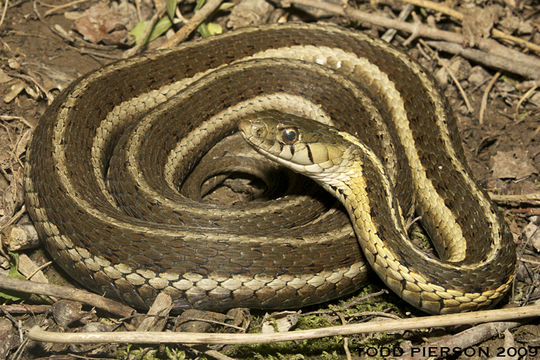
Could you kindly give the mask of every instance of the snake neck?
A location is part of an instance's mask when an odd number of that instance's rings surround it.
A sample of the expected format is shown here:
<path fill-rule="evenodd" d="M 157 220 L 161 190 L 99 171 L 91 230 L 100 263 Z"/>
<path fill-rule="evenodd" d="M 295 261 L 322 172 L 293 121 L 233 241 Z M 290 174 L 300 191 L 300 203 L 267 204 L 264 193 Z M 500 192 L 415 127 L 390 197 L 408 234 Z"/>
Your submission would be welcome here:
<path fill-rule="evenodd" d="M 393 186 L 382 163 L 376 154 L 366 145 L 347 133 L 339 133 L 349 144 L 343 155 L 347 162 L 337 165 L 335 169 L 329 169 L 325 174 L 315 178 L 325 189 L 335 195 L 345 207 L 351 218 L 351 222 L 360 244 L 363 249 L 373 253 L 382 252 L 391 258 L 395 258 L 394 251 L 385 245 L 384 238 L 392 237 L 395 243 L 407 243 L 407 234 L 402 210 L 393 192 Z"/>
<path fill-rule="evenodd" d="M 345 150 L 343 158 L 350 159 L 345 163 L 339 165 L 340 169 L 347 169 L 339 171 L 334 170 L 338 175 L 323 185 L 337 197 L 345 207 L 355 223 L 359 220 L 366 223 L 372 223 L 373 218 L 384 211 L 390 211 L 392 224 L 400 229 L 405 229 L 405 221 L 400 207 L 393 193 L 393 186 L 383 164 L 377 155 L 366 145 L 348 133 L 339 131 L 339 135 L 351 145 Z M 365 232 L 355 227 L 355 232 Z"/>

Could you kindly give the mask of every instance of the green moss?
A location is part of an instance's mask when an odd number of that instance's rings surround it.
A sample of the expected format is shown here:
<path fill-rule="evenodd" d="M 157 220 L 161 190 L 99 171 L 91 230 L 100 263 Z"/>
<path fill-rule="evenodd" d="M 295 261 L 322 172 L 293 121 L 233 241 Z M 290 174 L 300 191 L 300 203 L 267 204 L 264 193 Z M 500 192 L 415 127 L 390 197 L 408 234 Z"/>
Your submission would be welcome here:
<path fill-rule="evenodd" d="M 239 358 L 244 358 L 248 359 L 252 358 L 264 360 L 285 359 L 305 359 L 320 355 L 324 352 L 332 352 L 339 353 L 343 351 L 342 337 L 329 337 L 327 338 L 315 339 L 296 341 L 291 341 L 268 344 L 244 345 L 236 346 L 227 355 Z"/>
<path fill-rule="evenodd" d="M 317 339 L 281 342 L 272 344 L 242 345 L 230 347 L 227 355 L 237 358 L 266 360 L 283 359 L 343 359 L 345 354 L 344 347 L 344 335 Z M 366 296 L 375 292 L 380 291 L 380 287 L 376 285 L 368 285 L 353 297 L 342 300 L 325 308 L 318 309 L 309 309 L 316 314 L 308 315 L 300 315 L 295 330 L 303 330 L 342 325 L 340 319 L 332 312 L 328 312 L 329 309 L 341 313 L 351 324 L 356 320 L 350 315 L 366 312 L 388 312 L 402 316 L 398 306 L 404 303 L 392 294 L 387 294 L 366 299 L 351 307 L 347 304 L 356 299 Z M 367 348 L 375 348 L 379 354 L 381 349 L 388 349 L 397 346 L 402 339 L 402 335 L 391 335 L 382 333 L 374 334 L 360 334 L 347 337 L 349 341 L 348 346 L 352 354 L 360 355 Z M 258 329 L 262 320 L 262 316 L 253 319 L 253 328 Z"/>
<path fill-rule="evenodd" d="M 179 345 L 178 347 L 172 346 L 165 346 L 147 347 L 140 345 L 134 345 L 130 344 L 123 349 L 119 350 L 117 356 L 118 359 L 129 359 L 152 360 L 184 360 L 189 358 L 183 350 L 180 350 Z M 197 359 L 202 360 L 207 358 L 199 358 Z"/>

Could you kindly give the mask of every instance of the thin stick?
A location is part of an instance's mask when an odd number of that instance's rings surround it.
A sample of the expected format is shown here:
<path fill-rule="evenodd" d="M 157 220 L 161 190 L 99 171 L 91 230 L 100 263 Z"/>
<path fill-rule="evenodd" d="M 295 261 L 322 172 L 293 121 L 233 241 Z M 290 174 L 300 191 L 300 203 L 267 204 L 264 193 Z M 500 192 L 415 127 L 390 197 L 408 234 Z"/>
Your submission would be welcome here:
<path fill-rule="evenodd" d="M 490 192 L 489 193 L 490 198 L 495 202 L 500 205 L 509 206 L 540 206 L 540 193 L 518 194 L 509 194 L 505 195 L 497 194 Z"/>
<path fill-rule="evenodd" d="M 334 14 L 383 27 L 393 28 L 410 33 L 414 33 L 419 36 L 451 42 L 455 45 L 463 43 L 463 36 L 457 33 L 441 30 L 419 23 L 413 24 L 371 13 L 366 13 L 352 8 L 347 5 L 341 6 L 317 0 L 287 0 L 286 4 L 298 4 L 318 8 Z M 486 57 L 485 52 L 472 49 L 465 49 L 460 51 L 460 55 L 486 65 L 511 72 L 533 79 L 539 78 L 540 70 L 540 63 L 536 57 L 523 54 L 503 46 L 491 39 L 480 39 L 478 43 L 479 48 L 499 57 L 507 61 L 500 60 L 492 63 L 486 63 L 484 59 Z M 433 46 L 432 42 L 428 42 L 428 45 Z"/>
<path fill-rule="evenodd" d="M 483 124 L 484 118 L 485 108 L 486 110 L 488 99 L 489 93 L 501 74 L 501 72 L 497 72 L 492 78 L 487 85 L 482 97 L 480 110 L 479 113 L 479 124 Z"/>
<path fill-rule="evenodd" d="M 205 351 L 204 354 L 212 357 L 219 360 L 236 360 L 223 354 L 222 354 L 215 350 L 207 350 L 209 351 Z"/>
<path fill-rule="evenodd" d="M 27 335 L 32 340 L 56 343 L 88 344 L 93 343 L 134 343 L 145 344 L 168 343 L 201 344 L 251 344 L 310 339 L 331 336 L 341 336 L 364 333 L 381 332 L 426 328 L 450 326 L 535 317 L 540 316 L 540 305 L 510 308 L 455 314 L 419 317 L 396 320 L 388 320 L 357 324 L 352 324 L 308 330 L 266 334 L 256 333 L 243 334 L 205 333 L 140 332 L 63 333 L 59 332 L 47 332 L 36 326 L 30 329 Z"/>
<path fill-rule="evenodd" d="M 226 323 L 209 319 L 200 318 L 196 317 L 183 317 L 182 320 L 182 325 L 184 322 L 195 321 L 203 322 L 205 323 L 218 325 L 238 330 L 243 332 L 247 329 L 241 327 Z"/>
<path fill-rule="evenodd" d="M 522 214 L 527 217 L 529 216 L 540 215 L 540 209 L 534 208 L 522 208 L 518 209 L 509 209 L 508 211 L 509 213 Z"/>
<path fill-rule="evenodd" d="M 2 14 L 0 20 L 0 29 L 2 25 L 3 25 L 9 4 L 9 0 L 5 0 L 4 6 L 2 12 Z"/>
<path fill-rule="evenodd" d="M 51 310 L 51 305 L 37 305 L 17 304 L 13 304 L 11 305 L 0 305 L 0 312 L 5 312 L 13 314 L 33 314 L 44 313 Z"/>
<path fill-rule="evenodd" d="M 45 17 L 50 15 L 55 12 L 66 8 L 74 5 L 88 1 L 89 0 L 77 0 L 69 2 L 68 3 L 56 6 L 53 7 L 44 13 L 44 15 Z"/>
<path fill-rule="evenodd" d="M 46 295 L 77 301 L 94 306 L 120 316 L 127 317 L 134 313 L 134 309 L 110 299 L 85 291 L 64 286 L 40 283 L 26 280 L 14 279 L 0 273 L 0 289 L 20 291 L 26 293 Z"/>
<path fill-rule="evenodd" d="M 405 21 L 411 13 L 413 9 L 414 8 L 412 4 L 408 4 L 403 7 L 403 8 L 399 15 L 398 14 L 398 19 L 402 21 Z M 393 38 L 397 32 L 397 30 L 395 29 L 388 29 L 381 37 L 381 39 L 389 43 Z"/>
<path fill-rule="evenodd" d="M 126 58 L 130 57 L 140 52 L 147 44 L 148 39 L 150 36 L 155 25 L 159 20 L 166 12 L 166 5 L 163 3 L 162 5 L 152 17 L 147 24 L 146 28 L 142 36 L 142 39 L 139 44 L 136 45 L 132 48 L 126 51 L 123 56 Z"/>
<path fill-rule="evenodd" d="M 346 336 L 343 340 L 343 345 L 344 351 L 346 355 L 346 359 L 348 360 L 352 360 L 352 357 L 349 348 L 349 340 Z M 344 325 L 347 324 L 347 323 L 342 313 L 340 312 L 336 312 L 336 313 L 340 319 L 342 324 Z"/>
<path fill-rule="evenodd" d="M 464 17 L 464 15 L 458 11 L 452 9 L 439 3 L 435 3 L 431 1 L 427 0 L 401 0 L 404 2 L 426 8 L 434 10 L 453 17 L 461 21 Z M 492 33 L 495 38 L 503 39 L 508 40 L 526 47 L 540 54 L 540 46 L 522 39 L 505 33 L 497 29 L 492 29 Z"/>
<path fill-rule="evenodd" d="M 466 106 L 468 112 L 470 113 L 474 112 L 471 104 L 466 93 L 460 83 L 458 78 L 457 78 L 452 70 L 437 56 L 436 57 L 438 61 L 438 62 L 444 69 L 452 80 L 456 86 Z"/>
<path fill-rule="evenodd" d="M 529 263 L 535 265 L 540 265 L 540 261 L 537 261 L 535 260 L 522 257 L 519 258 L 520 261 Z"/>
<path fill-rule="evenodd" d="M 532 95 L 539 86 L 540 88 L 540 84 L 536 84 L 530 88 L 519 100 L 516 105 L 515 110 L 514 119 L 517 121 L 519 117 L 519 109 L 522 103 Z"/>
<path fill-rule="evenodd" d="M 504 57 L 494 52 L 487 52 L 476 49 L 466 48 L 454 42 L 434 41 L 426 41 L 426 44 L 439 50 L 454 54 L 459 55 L 492 68 L 503 70 L 509 72 L 533 79 L 536 79 L 540 77 L 540 63 L 537 59 L 535 60 L 536 64 L 524 63 L 517 59 L 513 60 L 508 57 Z"/>
<path fill-rule="evenodd" d="M 209 17 L 211 13 L 215 11 L 221 4 L 222 0 L 209 0 L 206 4 L 192 16 L 188 23 L 187 23 L 173 36 L 162 46 L 161 45 L 160 49 L 166 49 L 177 45 L 188 37 L 205 19 Z"/>
<path fill-rule="evenodd" d="M 26 210 L 25 205 L 23 205 L 19 211 L 15 214 L 4 224 L 0 224 L 0 231 L 3 231 L 6 227 L 11 225 L 18 221 L 21 216 L 22 218 L 22 216 Z M 2 250 L 1 248 L 0 251 Z"/>
<path fill-rule="evenodd" d="M 52 261 L 49 261 L 36 268 L 32 271 L 33 272 L 26 277 L 28 278 L 26 279 L 31 280 L 33 276 L 34 276 L 39 272 L 47 267 L 52 264 Z"/>
<path fill-rule="evenodd" d="M 465 349 L 500 334 L 506 330 L 523 324 L 520 322 L 493 322 L 479 325 L 463 331 L 455 335 L 448 336 L 432 342 L 424 343 L 416 348 L 422 348 L 437 349 L 435 352 L 439 354 L 451 355 L 458 349 Z M 420 360 L 432 358 L 423 354 L 411 354 L 411 349 L 404 348 L 404 353 L 409 355 L 400 357 L 400 360 Z"/>

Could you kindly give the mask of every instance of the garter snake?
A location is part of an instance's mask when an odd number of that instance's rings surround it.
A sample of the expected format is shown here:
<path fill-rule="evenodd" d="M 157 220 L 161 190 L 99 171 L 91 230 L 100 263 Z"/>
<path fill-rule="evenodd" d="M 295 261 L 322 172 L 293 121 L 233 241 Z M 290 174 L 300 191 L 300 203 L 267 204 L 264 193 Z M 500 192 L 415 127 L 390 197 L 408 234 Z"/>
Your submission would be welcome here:
<path fill-rule="evenodd" d="M 291 24 L 244 29 L 176 48 L 116 62 L 80 78 L 56 98 L 40 120 L 27 153 L 25 173 L 26 200 L 31 217 L 50 255 L 66 272 L 88 288 L 140 308 L 147 308 L 159 291 L 172 295 L 176 305 L 218 310 L 239 306 L 271 309 L 303 306 L 323 302 L 356 291 L 366 278 L 366 266 L 348 216 L 329 202 L 303 193 L 304 185 L 285 180 L 285 192 L 272 195 L 273 200 L 227 206 L 202 202 L 180 185 L 222 138 L 236 135 L 238 121 L 279 109 L 281 114 L 317 120 L 348 132 L 357 146 L 369 147 L 369 159 L 362 160 L 366 176 L 355 186 L 370 208 L 363 207 L 364 230 L 374 242 L 360 241 L 368 261 L 394 291 L 416 307 L 434 313 L 470 310 L 495 304 L 509 287 L 515 272 L 515 250 L 509 230 L 484 192 L 473 181 L 465 161 L 453 116 L 430 78 L 419 65 L 389 45 L 354 31 L 323 25 Z M 393 228 L 399 220 L 415 210 L 420 214 L 442 260 L 432 259 L 412 246 L 401 228 Z M 234 147 L 207 161 L 210 165 L 228 163 L 225 171 L 244 171 L 252 155 Z M 270 161 L 262 170 L 281 180 Z M 377 184 L 384 172 L 385 186 Z M 319 158 L 319 150 L 310 156 Z"/>

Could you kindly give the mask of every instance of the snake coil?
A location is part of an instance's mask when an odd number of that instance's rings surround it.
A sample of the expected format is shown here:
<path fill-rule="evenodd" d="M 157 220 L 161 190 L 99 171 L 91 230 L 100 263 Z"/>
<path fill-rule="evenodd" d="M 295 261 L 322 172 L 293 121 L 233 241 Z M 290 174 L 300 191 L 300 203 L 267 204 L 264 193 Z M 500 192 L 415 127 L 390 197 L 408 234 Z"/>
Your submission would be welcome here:
<path fill-rule="evenodd" d="M 172 295 L 176 305 L 221 310 L 237 306 L 268 309 L 298 307 L 324 302 L 353 292 L 365 281 L 367 268 L 346 214 L 327 202 L 302 194 L 301 188 L 283 193 L 270 202 L 253 202 L 231 207 L 201 202 L 179 189 L 213 146 L 236 131 L 238 120 L 255 113 L 274 109 L 331 124 L 358 137 L 371 148 L 387 171 L 398 203 L 406 216 L 414 207 L 427 221 L 427 230 L 441 246 L 436 250 L 449 264 L 441 267 L 420 251 L 408 250 L 399 263 L 386 262 L 380 246 L 364 248 L 367 257 L 375 262 L 378 273 L 388 274 L 393 289 L 415 306 L 430 312 L 448 312 L 474 309 L 496 303 L 510 286 L 515 268 L 515 253 L 511 234 L 484 192 L 473 182 L 465 162 L 454 119 L 432 81 L 417 64 L 391 46 L 356 32 L 330 26 L 294 24 L 245 29 L 197 42 L 191 42 L 173 50 L 146 55 L 110 64 L 77 80 L 57 98 L 40 121 L 27 154 L 25 181 L 27 208 L 52 258 L 69 274 L 86 287 L 139 308 L 147 308 L 160 291 Z M 245 169 L 252 155 L 238 149 L 230 149 L 237 156 L 228 158 L 228 149 L 208 160 L 211 165 L 231 161 L 230 169 Z M 391 233 L 386 212 L 402 210 L 371 207 L 373 226 Z M 269 165 L 263 171 L 276 171 Z"/>

